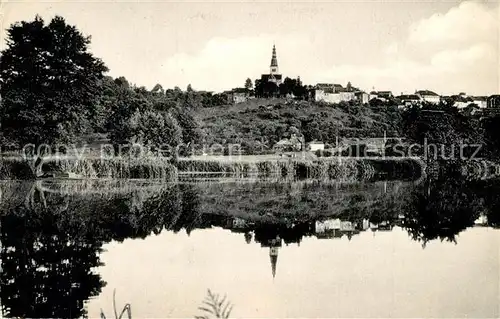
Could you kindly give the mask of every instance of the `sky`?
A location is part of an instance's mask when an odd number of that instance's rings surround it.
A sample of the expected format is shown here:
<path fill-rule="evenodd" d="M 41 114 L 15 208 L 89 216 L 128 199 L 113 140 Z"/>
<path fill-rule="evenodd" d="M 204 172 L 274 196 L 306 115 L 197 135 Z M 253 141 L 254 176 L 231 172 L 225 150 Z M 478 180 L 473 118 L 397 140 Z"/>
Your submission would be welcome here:
<path fill-rule="evenodd" d="M 137 2 L 125 1 L 25 1 L 1 0 L 2 30 L 18 20 L 32 20 L 37 13 L 47 21 L 59 14 L 85 34 L 92 36 L 91 51 L 105 62 L 112 77 L 124 76 L 132 83 L 151 88 L 158 82 L 165 88 L 180 87 L 184 89 L 190 83 L 195 90 L 221 91 L 243 86 L 246 78 L 257 79 L 261 74 L 269 72 L 272 46 L 276 45 L 280 72 L 285 76 L 295 78 L 299 75 L 305 84 L 328 83 L 351 84 L 365 90 L 392 90 L 395 94 L 412 93 L 416 90 L 428 89 L 444 95 L 466 92 L 471 95 L 485 95 L 500 93 L 500 3 L 496 1 L 396 1 L 392 0 L 378 1 L 359 0 L 339 1 L 289 1 L 285 2 L 239 1 L 224 2 L 160 1 Z M 4 47 L 4 31 L 0 44 Z"/>

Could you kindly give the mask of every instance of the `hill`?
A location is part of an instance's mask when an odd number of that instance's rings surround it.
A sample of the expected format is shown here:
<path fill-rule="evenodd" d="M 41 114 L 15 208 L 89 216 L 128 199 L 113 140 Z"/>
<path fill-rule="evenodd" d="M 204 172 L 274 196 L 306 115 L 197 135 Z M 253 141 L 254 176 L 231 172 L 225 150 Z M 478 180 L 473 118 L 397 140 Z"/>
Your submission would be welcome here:
<path fill-rule="evenodd" d="M 308 101 L 292 101 L 284 99 L 255 99 L 235 105 L 196 109 L 195 115 L 206 135 L 206 141 L 210 144 L 214 143 L 225 144 L 231 143 L 240 144 L 250 151 L 271 147 L 278 141 L 293 134 L 304 136 L 306 142 L 316 140 L 335 144 L 336 138 L 353 137 L 363 138 L 368 137 L 382 137 L 385 133 L 388 137 L 400 135 L 401 114 L 397 108 L 389 106 L 375 108 L 367 105 L 360 105 L 344 103 L 336 105 L 330 105 Z"/>

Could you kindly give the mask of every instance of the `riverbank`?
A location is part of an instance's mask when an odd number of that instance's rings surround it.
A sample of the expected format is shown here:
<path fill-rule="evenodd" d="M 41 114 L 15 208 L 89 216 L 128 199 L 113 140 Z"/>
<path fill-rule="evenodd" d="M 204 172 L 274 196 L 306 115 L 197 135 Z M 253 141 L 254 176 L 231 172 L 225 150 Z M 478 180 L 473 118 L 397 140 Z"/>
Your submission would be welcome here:
<path fill-rule="evenodd" d="M 475 179 L 482 179 L 497 176 L 500 171 L 500 166 L 494 162 L 481 160 L 473 160 L 462 163 L 452 163 L 448 165 L 429 165 L 419 158 L 381 157 L 327 157 L 317 158 L 299 153 L 292 157 L 284 157 L 279 155 L 221 156 L 198 156 L 173 160 L 161 157 L 120 157 L 103 159 L 90 156 L 79 159 L 75 157 L 57 158 L 46 158 L 42 166 L 42 171 L 45 177 L 53 175 L 57 176 L 63 173 L 83 179 L 109 178 L 114 179 L 153 179 L 173 181 L 178 180 L 178 175 L 202 175 L 219 174 L 235 178 L 275 178 L 288 180 L 305 179 L 351 181 L 400 180 L 416 180 L 428 175 L 433 176 L 441 174 L 446 166 L 458 167 L 462 175 Z M 17 157 L 2 157 L 0 161 L 0 179 L 7 180 L 32 180 L 37 178 L 29 162 Z"/>

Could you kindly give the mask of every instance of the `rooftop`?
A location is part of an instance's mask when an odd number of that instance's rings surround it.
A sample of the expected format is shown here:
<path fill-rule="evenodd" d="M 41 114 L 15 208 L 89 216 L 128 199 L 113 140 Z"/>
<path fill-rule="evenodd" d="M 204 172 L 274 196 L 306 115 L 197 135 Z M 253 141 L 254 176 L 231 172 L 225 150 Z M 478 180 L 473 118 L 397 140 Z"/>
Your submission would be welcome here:
<path fill-rule="evenodd" d="M 428 90 L 420 90 L 415 93 L 415 94 L 422 95 L 435 96 L 439 96 L 438 94 L 432 91 Z"/>
<path fill-rule="evenodd" d="M 399 99 L 406 100 L 420 100 L 420 97 L 418 95 L 412 94 L 408 94 L 410 95 L 402 95 L 398 97 Z"/>

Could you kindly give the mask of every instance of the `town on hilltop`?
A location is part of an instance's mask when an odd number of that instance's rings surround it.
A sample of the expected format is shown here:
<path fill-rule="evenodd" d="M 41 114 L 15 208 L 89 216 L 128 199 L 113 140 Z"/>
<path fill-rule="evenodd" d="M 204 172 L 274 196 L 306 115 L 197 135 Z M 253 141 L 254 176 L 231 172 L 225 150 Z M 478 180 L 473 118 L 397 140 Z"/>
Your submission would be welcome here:
<path fill-rule="evenodd" d="M 364 105 L 370 103 L 374 104 L 382 102 L 390 102 L 396 105 L 400 108 L 404 108 L 427 103 L 434 104 L 444 103 L 458 108 L 459 109 L 472 108 L 474 112 L 481 111 L 485 109 L 494 109 L 500 107 L 500 94 L 495 94 L 487 96 L 472 96 L 468 95 L 464 92 L 449 96 L 442 95 L 427 89 L 416 90 L 413 94 L 395 94 L 391 91 L 375 91 L 365 92 L 364 90 L 354 87 L 349 81 L 345 87 L 340 84 L 334 83 L 318 83 L 315 85 L 303 85 L 300 78 L 294 79 L 284 77 L 279 71 L 277 54 L 275 45 L 273 45 L 272 52 L 271 61 L 268 74 L 262 74 L 260 79 L 255 79 L 255 87 L 252 88 L 250 79 L 248 79 L 244 88 L 236 88 L 223 92 L 227 97 L 228 103 L 235 104 L 242 103 L 250 99 L 258 97 L 283 97 L 300 99 L 331 104 L 336 104 L 344 102 L 353 102 Z"/>

